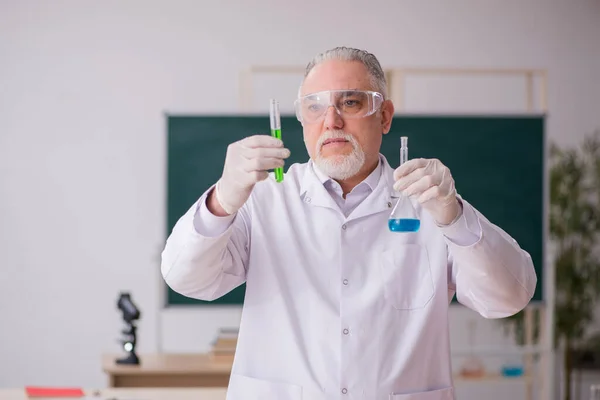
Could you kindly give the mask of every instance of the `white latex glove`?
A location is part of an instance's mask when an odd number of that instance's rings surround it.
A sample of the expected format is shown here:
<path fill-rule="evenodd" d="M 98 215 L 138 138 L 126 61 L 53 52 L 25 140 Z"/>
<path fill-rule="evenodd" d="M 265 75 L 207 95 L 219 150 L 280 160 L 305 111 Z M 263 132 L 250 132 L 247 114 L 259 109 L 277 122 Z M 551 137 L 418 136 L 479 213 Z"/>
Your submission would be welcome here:
<path fill-rule="evenodd" d="M 228 214 L 232 214 L 242 207 L 249 197 L 255 184 L 268 178 L 268 170 L 284 166 L 284 159 L 290 157 L 290 151 L 283 147 L 283 142 L 271 136 L 265 135 L 255 135 L 243 139 L 228 146 L 222 175 L 216 185 L 215 195 L 218 202 Z"/>
<path fill-rule="evenodd" d="M 418 202 L 431 214 L 438 225 L 449 225 L 459 217 L 462 210 L 456 195 L 455 184 L 449 169 L 437 159 L 413 159 L 406 162 L 394 171 L 394 190 L 401 192 L 407 196 L 416 197 Z"/>

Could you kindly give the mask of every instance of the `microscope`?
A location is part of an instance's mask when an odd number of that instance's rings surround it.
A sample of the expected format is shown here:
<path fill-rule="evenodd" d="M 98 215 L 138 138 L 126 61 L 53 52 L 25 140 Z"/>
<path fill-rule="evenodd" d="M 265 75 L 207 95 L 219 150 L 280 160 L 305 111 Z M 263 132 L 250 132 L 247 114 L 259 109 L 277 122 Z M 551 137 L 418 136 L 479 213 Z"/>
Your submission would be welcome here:
<path fill-rule="evenodd" d="M 139 358 L 135 352 L 136 340 L 136 330 L 137 328 L 134 321 L 140 318 L 140 312 L 132 301 L 129 293 L 121 293 L 117 303 L 118 309 L 122 311 L 124 320 L 126 324 L 127 328 L 122 330 L 122 334 L 126 335 L 125 339 L 121 341 L 124 349 L 129 354 L 124 358 L 115 360 L 117 364 L 139 365 Z"/>

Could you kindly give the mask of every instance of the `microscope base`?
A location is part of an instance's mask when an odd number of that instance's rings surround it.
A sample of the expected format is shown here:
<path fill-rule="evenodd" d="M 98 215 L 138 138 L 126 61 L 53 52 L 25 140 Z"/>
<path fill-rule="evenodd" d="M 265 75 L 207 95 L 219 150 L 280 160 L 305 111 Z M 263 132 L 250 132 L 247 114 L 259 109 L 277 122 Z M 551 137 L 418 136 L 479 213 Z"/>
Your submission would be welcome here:
<path fill-rule="evenodd" d="M 134 353 L 132 352 L 125 358 L 115 360 L 117 364 L 134 365 L 139 365 L 140 363 L 138 356 Z"/>

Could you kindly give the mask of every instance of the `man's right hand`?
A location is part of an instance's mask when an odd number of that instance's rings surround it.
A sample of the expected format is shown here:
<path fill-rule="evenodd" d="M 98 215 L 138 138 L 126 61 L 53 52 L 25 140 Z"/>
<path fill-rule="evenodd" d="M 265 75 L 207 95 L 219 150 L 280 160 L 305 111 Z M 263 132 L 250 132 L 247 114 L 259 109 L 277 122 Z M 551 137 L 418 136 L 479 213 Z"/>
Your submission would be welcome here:
<path fill-rule="evenodd" d="M 220 208 L 227 214 L 232 214 L 242 207 L 249 197 L 255 184 L 260 181 L 265 180 L 268 176 L 268 170 L 284 166 L 284 160 L 290 156 L 290 151 L 283 147 L 283 141 L 267 135 L 255 135 L 230 144 L 227 150 L 223 173 L 210 197 L 207 202 L 207 206 L 212 213 L 218 215 L 222 214 Z"/>

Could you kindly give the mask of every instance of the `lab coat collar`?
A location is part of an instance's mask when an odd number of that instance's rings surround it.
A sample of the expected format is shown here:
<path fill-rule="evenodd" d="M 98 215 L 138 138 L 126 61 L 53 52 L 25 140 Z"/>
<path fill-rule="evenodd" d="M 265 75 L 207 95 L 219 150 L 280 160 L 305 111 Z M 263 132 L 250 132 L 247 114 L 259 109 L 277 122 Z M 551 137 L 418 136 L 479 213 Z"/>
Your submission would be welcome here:
<path fill-rule="evenodd" d="M 401 194 L 393 189 L 394 182 L 393 177 L 394 170 L 389 164 L 383 155 L 379 153 L 381 173 L 373 175 L 377 180 L 372 193 L 348 216 L 347 220 L 351 220 L 384 211 L 391 211 L 395 199 L 399 198 Z M 325 207 L 338 210 L 337 205 L 325 188 L 324 183 L 328 178 L 319 177 L 312 160 L 310 160 L 304 172 L 300 186 L 300 190 L 299 194 L 303 201 L 311 205 Z"/>

